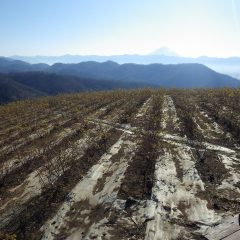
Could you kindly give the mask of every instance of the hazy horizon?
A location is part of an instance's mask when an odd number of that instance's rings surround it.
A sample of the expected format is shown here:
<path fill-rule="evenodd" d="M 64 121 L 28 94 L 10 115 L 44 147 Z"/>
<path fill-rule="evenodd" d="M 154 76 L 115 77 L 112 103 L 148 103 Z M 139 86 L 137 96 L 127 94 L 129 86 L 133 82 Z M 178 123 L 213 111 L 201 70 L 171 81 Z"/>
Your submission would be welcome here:
<path fill-rule="evenodd" d="M 205 0 L 197 1 L 185 0 L 181 1 L 175 0 L 164 1 L 124 0 L 109 1 L 105 0 L 100 1 L 94 0 L 90 1 L 84 0 L 51 0 L 34 1 L 28 0 L 9 0 L 0 2 L 0 10 L 1 16 L 0 27 L 1 39 L 0 56 L 11 56 L 15 55 L 26 56 L 59 56 L 68 54 L 73 55 L 105 55 L 139 54 L 143 55 L 165 46 L 182 56 L 191 57 L 205 56 L 216 57 L 225 57 L 240 56 L 240 2 L 235 0 Z"/>
<path fill-rule="evenodd" d="M 176 57 L 196 58 L 206 57 L 215 58 L 229 58 L 240 57 L 240 53 L 239 55 L 223 56 L 217 56 L 203 55 L 191 56 L 181 55 L 169 48 L 169 50 L 172 50 L 177 55 L 166 54 L 160 53 L 162 54 L 155 53 L 157 54 L 153 53 L 158 50 L 164 48 L 168 48 L 164 46 L 163 46 L 158 49 L 153 49 L 152 51 L 144 53 L 129 53 L 111 54 L 87 54 L 75 53 L 77 54 L 71 53 L 67 53 L 56 55 L 44 55 L 40 54 L 24 55 L 20 55 L 16 54 L 5 56 L 1 55 L 4 57 L 14 58 L 15 57 L 55 57 L 74 56 L 98 56 L 109 57 L 114 56 L 133 55 L 145 56 L 149 55 L 158 55 Z"/>

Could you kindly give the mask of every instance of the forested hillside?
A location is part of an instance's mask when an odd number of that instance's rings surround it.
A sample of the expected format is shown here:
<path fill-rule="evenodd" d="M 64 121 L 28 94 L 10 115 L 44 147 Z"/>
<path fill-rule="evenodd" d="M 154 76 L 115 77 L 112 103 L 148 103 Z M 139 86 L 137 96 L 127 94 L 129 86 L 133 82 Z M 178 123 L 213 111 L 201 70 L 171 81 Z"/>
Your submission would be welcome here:
<path fill-rule="evenodd" d="M 83 62 L 76 64 L 68 64 L 58 63 L 51 66 L 46 64 L 31 64 L 21 61 L 14 60 L 7 58 L 0 58 L 0 73 L 4 73 L 8 82 L 7 90 L 2 98 L 1 102 L 25 98 L 32 98 L 33 96 L 52 95 L 63 93 L 90 91 L 107 90 L 121 88 L 156 87 L 179 88 L 209 88 L 232 87 L 240 87 L 240 81 L 229 76 L 218 73 L 203 65 L 199 64 L 177 64 L 173 65 L 153 64 L 148 65 L 132 64 L 119 64 L 109 61 L 103 63 L 93 62 Z M 21 84 L 17 90 L 13 90 L 17 83 Z M 0 81 L 1 84 L 4 75 L 2 75 Z"/>

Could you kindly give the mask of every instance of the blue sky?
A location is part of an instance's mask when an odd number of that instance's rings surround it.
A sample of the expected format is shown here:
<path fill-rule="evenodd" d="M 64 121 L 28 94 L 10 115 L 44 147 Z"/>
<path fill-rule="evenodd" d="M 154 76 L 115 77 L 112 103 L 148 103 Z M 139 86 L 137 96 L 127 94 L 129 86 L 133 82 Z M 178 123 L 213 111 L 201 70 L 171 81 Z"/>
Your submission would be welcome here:
<path fill-rule="evenodd" d="M 104 55 L 132 53 L 145 54 L 163 46 L 167 46 L 181 55 L 192 56 L 208 55 L 213 56 L 240 56 L 240 0 L 234 0 L 0 0 L 0 55 L 4 56 L 19 55 L 30 55 L 99 54 Z"/>

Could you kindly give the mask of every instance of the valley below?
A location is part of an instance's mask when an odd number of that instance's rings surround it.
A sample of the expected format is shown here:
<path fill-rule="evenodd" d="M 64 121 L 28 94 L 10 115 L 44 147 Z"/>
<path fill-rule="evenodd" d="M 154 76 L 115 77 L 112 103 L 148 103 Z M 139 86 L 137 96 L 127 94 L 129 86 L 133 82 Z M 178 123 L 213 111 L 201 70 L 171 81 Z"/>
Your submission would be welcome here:
<path fill-rule="evenodd" d="M 234 226 L 238 230 L 238 223 L 234 222 L 240 211 L 240 89 L 218 88 L 220 89 L 158 89 L 118 90 L 105 92 L 77 93 L 14 102 L 0 107 L 0 239 L 69 239 L 73 240 L 84 239 L 142 239 L 147 240 L 222 239 L 221 230 Z"/>

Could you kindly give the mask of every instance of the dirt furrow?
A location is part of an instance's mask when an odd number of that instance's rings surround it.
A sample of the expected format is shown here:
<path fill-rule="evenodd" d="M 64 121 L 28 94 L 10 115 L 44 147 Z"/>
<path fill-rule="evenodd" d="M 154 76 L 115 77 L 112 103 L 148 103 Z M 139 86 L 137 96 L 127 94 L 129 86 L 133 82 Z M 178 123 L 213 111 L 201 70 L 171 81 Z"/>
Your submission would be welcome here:
<path fill-rule="evenodd" d="M 108 205 L 106 204 L 105 208 L 111 208 L 105 215 L 101 214 L 101 218 L 91 226 L 88 234 L 84 235 L 83 239 L 87 239 L 92 236 L 101 237 L 105 238 L 107 236 L 113 239 L 127 239 L 131 236 L 131 239 L 141 239 L 144 237 L 145 223 L 146 219 L 148 219 L 148 215 L 145 215 L 145 210 L 148 206 L 148 200 L 151 195 L 151 190 L 153 181 L 153 177 L 155 158 L 156 153 L 153 147 L 155 144 L 155 132 L 159 127 L 158 120 L 161 113 L 161 109 L 162 97 L 157 96 L 153 96 L 145 102 L 134 119 L 133 118 L 134 125 L 133 132 L 135 135 L 134 137 L 139 140 L 138 146 L 127 168 L 123 179 L 118 191 L 117 198 L 113 204 Z"/>
<path fill-rule="evenodd" d="M 40 196 L 36 196 L 22 206 L 25 208 L 20 212 L 20 214 L 14 218 L 8 225 L 7 229 L 14 231 L 17 235 L 19 239 L 38 239 L 41 235 L 40 229 L 44 222 L 53 217 L 58 210 L 62 203 L 69 200 L 69 192 L 82 178 L 97 161 L 101 155 L 105 152 L 110 145 L 114 143 L 119 136 L 119 134 L 113 130 L 111 130 L 95 139 L 93 143 L 87 147 L 83 154 L 77 153 L 76 158 L 72 161 L 70 165 L 67 169 L 54 183 L 54 185 L 50 184 L 47 188 L 43 190 Z M 29 206 L 33 207 L 29 213 Z"/>
<path fill-rule="evenodd" d="M 20 167 L 26 163 L 26 162 L 42 155 L 47 147 L 49 151 L 53 147 L 60 144 L 67 137 L 72 135 L 78 131 L 81 131 L 81 129 L 84 125 L 84 123 L 74 123 L 78 121 L 83 121 L 84 116 L 86 119 L 87 114 L 86 112 L 86 116 L 81 115 L 77 116 L 77 115 L 64 123 L 57 126 L 53 126 L 49 131 L 44 131 L 47 133 L 40 135 L 35 139 L 31 139 L 31 144 L 26 142 L 26 143 L 22 145 L 27 145 L 21 152 L 16 148 L 12 155 L 9 152 L 8 156 L 2 156 L 2 159 L 8 159 L 3 165 L 2 172 L 9 174 L 13 170 Z M 89 114 L 94 114 L 95 117 L 104 113 L 105 112 L 100 109 L 95 112 Z M 11 171 L 8 169 L 11 168 Z M 23 146 L 18 146 L 21 147 Z"/>
<path fill-rule="evenodd" d="M 50 181 L 54 183 L 52 186 L 55 190 L 54 189 L 53 193 L 47 190 L 43 192 L 41 190 L 35 194 L 31 195 L 28 199 L 29 193 L 26 196 L 26 200 L 20 203 L 20 208 L 13 214 L 15 217 L 14 221 L 10 212 L 4 213 L 5 216 L 2 222 L 7 227 L 8 231 L 12 231 L 17 232 L 20 239 L 25 238 L 27 233 L 23 228 L 23 226 L 27 226 L 32 229 L 28 233 L 34 235 L 40 229 L 32 224 L 39 220 L 35 219 L 35 216 L 40 214 L 43 221 L 52 216 L 57 209 L 55 208 L 60 205 L 61 201 L 63 202 L 64 200 L 63 196 L 67 195 L 69 188 L 74 187 L 73 183 L 77 184 L 76 179 L 81 179 L 82 175 L 74 174 L 72 167 L 69 168 L 67 168 L 66 172 L 62 172 L 59 176 L 50 178 Z M 100 149 L 98 146 L 104 146 L 102 142 L 103 140 L 107 143 L 111 143 L 119 135 L 115 133 L 110 134 L 112 130 L 104 133 L 103 129 L 105 128 L 110 130 L 113 126 L 104 126 L 100 125 L 102 126 L 100 131 L 96 131 L 93 135 L 93 138 L 98 132 L 98 138 L 100 137 L 96 144 L 88 147 L 85 152 L 86 152 L 82 157 L 78 153 L 77 159 L 81 158 L 81 161 L 75 161 L 78 165 L 78 169 L 82 171 L 82 164 L 84 166 L 85 162 L 93 161 L 97 161 L 97 156 L 104 153 L 105 148 Z M 54 197 L 55 191 L 58 196 L 60 193 L 60 199 L 62 199 L 58 204 L 56 204 L 49 202 L 53 208 L 53 211 L 46 212 L 46 208 L 35 209 L 36 213 L 33 210 L 32 216 L 27 216 L 27 211 L 26 207 L 30 205 L 34 205 L 42 201 L 46 198 L 50 201 L 52 200 L 48 198 L 50 193 L 51 197 L 50 198 Z M 139 96 L 134 102 L 131 106 L 128 104 L 124 108 L 124 110 L 117 119 L 122 120 L 126 114 L 129 120 L 141 106 L 143 99 L 147 97 Z M 46 180 L 44 178 L 38 179 L 39 177 L 36 176 L 31 181 L 34 186 L 40 184 Z M 64 188 L 59 192 L 59 188 L 55 188 L 55 186 L 60 184 L 63 180 Z M 112 136 L 108 141 L 104 140 L 107 135 Z M 55 164 L 52 165 L 52 170 L 55 171 Z M 83 168 L 83 169 L 87 170 L 93 164 L 89 164 L 88 168 Z M 71 183 L 65 181 L 69 181 L 69 179 L 74 179 Z M 74 152 L 78 147 L 73 146 Z M 40 170 L 46 166 L 44 166 L 37 170 Z M 12 202 L 14 205 L 16 198 Z M 16 210 L 16 208 L 12 207 L 12 210 Z M 33 173 L 29 175 L 37 175 Z M 64 150 L 65 154 L 68 151 Z M 69 177 L 65 178 L 67 174 Z M 14 191 L 19 189 L 15 188 Z M 46 186 L 50 186 L 49 184 Z"/>
<path fill-rule="evenodd" d="M 25 150 L 21 152 L 21 156 L 20 154 L 15 155 L 2 163 L 2 171 L 1 178 L 3 178 L 7 175 L 11 175 L 13 171 L 19 169 L 31 161 L 33 161 L 36 159 L 40 159 L 45 153 L 60 147 L 61 144 L 71 140 L 72 142 L 75 135 L 79 135 L 83 132 L 83 128 L 87 129 L 87 125 L 84 125 L 84 123 L 80 123 L 76 124 L 76 123 L 71 126 L 64 129 L 65 130 L 58 131 L 48 135 L 47 141 L 43 138 L 39 139 L 39 141 L 35 142 L 29 146 L 29 150 L 26 146 L 24 149 Z"/>
<path fill-rule="evenodd" d="M 217 188 L 221 192 L 218 194 L 220 194 L 227 199 L 236 201 L 240 201 L 240 159 L 235 156 L 229 156 L 222 154 L 218 154 L 219 159 L 224 165 L 227 170 L 227 173 L 225 178 Z"/>
<path fill-rule="evenodd" d="M 94 191 L 103 175 L 112 170 L 108 169 L 113 167 L 111 160 L 114 156 L 114 155 L 118 154 L 122 146 L 126 144 L 126 138 L 128 134 L 124 133 L 117 142 L 113 145 L 111 147 L 100 159 L 97 164 L 92 167 L 87 174 L 72 190 L 68 195 L 70 199 L 62 204 L 59 209 L 55 216 L 45 224 L 42 228 L 44 234 L 42 239 L 54 239 L 55 234 L 58 234 L 60 228 L 64 227 L 64 222 L 66 222 L 66 216 L 70 211 L 75 204 L 82 201 L 89 201 L 89 205 L 95 206 L 99 203 L 101 198 L 99 193 L 97 194 L 98 190 Z M 108 197 L 110 193 L 109 191 Z"/>
<path fill-rule="evenodd" d="M 147 227 L 146 235 L 145 239 L 182 239 L 197 238 L 197 236 L 205 233 L 207 228 L 206 226 L 213 225 L 219 222 L 221 218 L 213 210 L 208 208 L 208 201 L 198 197 L 198 192 L 205 192 L 204 184 L 200 178 L 195 167 L 195 159 L 194 159 L 190 148 L 182 147 L 172 148 L 169 149 L 164 149 L 155 166 L 155 185 L 154 183 L 152 198 L 155 202 L 155 210 L 154 219 L 148 222 Z M 177 177 L 177 166 L 182 173 L 182 180 Z M 180 165 L 176 165 L 174 158 L 176 158 Z"/>
<path fill-rule="evenodd" d="M 3 138 L 4 142 L 8 142 L 9 143 L 12 139 L 17 140 L 17 139 L 29 134 L 29 132 L 33 133 L 33 131 L 36 131 L 40 129 L 43 124 L 46 128 L 46 124 L 50 125 L 54 125 L 55 120 L 60 119 L 58 118 L 66 117 L 67 112 L 71 110 L 71 109 L 75 107 L 71 105 L 69 106 L 63 106 L 60 108 L 50 111 L 50 109 L 47 110 L 47 114 L 44 109 L 38 113 L 30 112 L 29 116 L 23 122 L 21 118 L 17 118 L 17 122 L 12 130 L 10 127 L 11 132 L 8 132 L 8 129 L 1 131 L 1 135 L 3 135 L 4 139 Z M 1 145 L 3 145 L 3 143 L 1 140 Z M 80 106 L 84 107 L 84 104 Z M 79 102 L 78 105 L 79 107 Z"/>
<path fill-rule="evenodd" d="M 198 106 L 196 106 L 196 112 L 194 115 L 194 122 L 196 123 L 197 129 L 200 133 L 204 137 L 205 141 L 216 142 L 221 143 L 224 136 L 224 133 L 220 126 L 211 118 L 208 115 L 205 111 L 201 110 L 200 110 Z"/>
<path fill-rule="evenodd" d="M 216 122 L 220 127 L 223 131 L 222 144 L 226 145 L 231 146 L 239 147 L 240 143 L 239 139 L 240 133 L 240 129 L 239 114 L 236 112 L 232 112 L 228 107 L 224 106 L 219 106 L 217 103 L 213 104 L 209 103 L 209 99 L 207 102 L 202 104 L 202 108 L 209 117 L 209 118 L 213 119 L 213 122 Z"/>
<path fill-rule="evenodd" d="M 165 94 L 164 99 L 162 106 L 162 114 L 161 123 L 161 127 L 163 131 L 169 131 L 174 133 L 178 133 L 179 131 L 180 125 L 180 121 L 178 116 L 176 110 L 172 97 L 168 95 L 166 95 Z"/>
<path fill-rule="evenodd" d="M 54 125 L 51 124 L 43 128 L 38 130 L 34 133 L 29 135 L 25 138 L 21 138 L 17 140 L 12 142 L 8 145 L 1 149 L 0 153 L 2 157 L 4 157 L 8 158 L 12 153 L 15 154 L 17 153 L 21 154 L 21 149 L 26 146 L 29 145 L 33 144 L 39 140 L 51 134 L 56 132 L 59 128 L 63 128 L 72 122 L 71 119 L 67 119 L 60 122 L 54 126 Z"/>
<path fill-rule="evenodd" d="M 84 105 L 75 105 L 68 108 L 64 110 L 64 114 L 58 114 L 58 116 L 56 116 L 45 122 L 45 119 L 42 123 L 45 125 L 41 128 L 36 128 L 41 125 L 41 121 L 40 123 L 38 122 L 34 128 L 37 130 L 31 131 L 31 134 L 28 134 L 29 131 L 26 132 L 27 136 L 21 136 L 23 135 L 18 132 L 19 138 L 16 139 L 16 136 L 13 136 L 14 140 L 13 142 L 11 137 L 4 140 L 5 144 L 4 149 L 0 149 L 0 153 L 5 154 L 7 154 L 13 151 L 15 151 L 22 147 L 23 147 L 28 144 L 32 144 L 32 141 L 36 140 L 43 137 L 48 134 L 57 127 L 59 127 L 63 126 L 75 118 L 79 117 L 80 116 L 82 117 L 88 115 L 97 116 L 103 114 L 107 110 L 101 111 L 102 106 L 103 107 L 107 108 L 107 106 L 112 104 L 111 100 L 106 100 L 104 101 L 96 104 L 92 103 L 88 107 L 84 107 Z M 82 107 L 82 109 L 84 108 L 84 111 L 72 112 L 70 112 L 73 107 L 74 109 L 74 106 L 78 106 L 78 109 Z M 11 144 L 7 145 L 6 144 L 7 142 Z M 29 125 L 27 127 L 29 130 Z M 70 120 L 69 116 L 71 116 Z M 62 120 L 60 119 L 63 118 Z"/>
<path fill-rule="evenodd" d="M 14 215 L 22 210 L 21 207 L 24 203 L 28 202 L 31 198 L 36 197 L 36 196 L 41 194 L 43 186 L 48 182 L 48 177 L 46 173 L 46 177 L 42 171 L 44 171 L 45 167 L 45 166 L 43 166 L 39 168 L 41 169 L 37 169 L 27 176 L 23 183 L 19 185 L 15 188 L 12 190 L 15 197 L 8 201 L 4 203 L 2 203 L 2 207 L 0 209 L 1 213 L 0 224 L 1 222 L 0 227 L 2 227 L 8 223 Z M 73 150 L 81 156 L 87 148 L 89 143 L 88 137 L 84 137 L 76 142 L 74 146 L 65 150 L 66 153 L 70 154 Z M 53 184 L 58 179 L 54 177 L 49 181 Z M 57 163 L 55 157 L 53 160 L 54 167 Z M 59 176 L 61 176 L 63 172 L 59 172 Z M 41 172 L 43 176 L 40 175 Z M 48 163 L 45 165 L 48 166 Z"/>
<path fill-rule="evenodd" d="M 118 191 L 125 174 L 125 172 L 134 154 L 137 144 L 136 139 L 132 136 L 125 136 L 121 147 L 116 155 L 111 160 L 109 167 L 105 169 L 99 177 L 97 182 L 93 186 L 94 191 L 90 195 L 89 197 L 85 198 L 84 197 L 79 199 L 80 201 L 73 206 L 74 212 L 69 215 L 71 215 L 71 219 L 68 224 L 69 227 L 72 223 L 76 224 L 76 227 L 72 229 L 72 234 L 68 238 L 73 240 L 76 236 L 80 239 L 88 239 L 92 237 L 99 238 L 103 237 L 107 235 L 113 237 L 111 233 L 114 227 L 114 224 L 110 224 L 115 213 L 115 204 L 117 200 Z M 65 227 L 64 233 L 68 234 Z M 89 214 L 86 217 L 86 212 Z"/>
<path fill-rule="evenodd" d="M 34 133 L 34 131 L 39 131 L 43 128 L 45 128 L 48 126 L 54 125 L 52 124 L 63 116 L 60 114 L 53 114 L 53 116 L 49 117 L 49 115 L 46 115 L 43 117 L 40 116 L 39 119 L 36 120 L 35 123 L 31 125 L 31 123 L 28 124 L 23 127 L 22 128 L 23 124 L 20 126 L 18 126 L 15 132 L 11 133 L 6 132 L 2 134 L 3 136 L 3 138 L 0 142 L 0 146 L 4 146 L 4 145 L 8 144 L 14 140 L 14 141 L 18 140 L 24 136 L 24 135 L 28 135 L 30 131 L 33 135 Z"/>
<path fill-rule="evenodd" d="M 136 143 L 131 142 L 133 137 L 129 137 L 134 133 L 123 129 L 124 132 L 120 139 L 112 146 L 108 153 L 104 154 L 96 165 L 92 167 L 92 168 L 85 178 L 78 183 L 69 195 L 72 196 L 71 202 L 65 203 L 60 207 L 59 211 L 51 221 L 50 219 L 44 228 L 45 233 L 43 239 L 50 239 L 54 238 L 55 234 L 60 232 L 58 231 L 67 220 L 67 226 L 63 227 L 62 231 L 68 235 L 71 231 L 71 226 L 74 221 L 74 225 L 79 224 L 78 228 L 85 228 L 84 233 L 80 233 L 81 237 L 91 235 L 95 228 L 93 223 L 85 224 L 79 222 L 79 218 L 84 218 L 85 216 L 80 216 L 84 206 L 84 212 L 88 211 L 93 218 L 94 213 L 98 210 L 101 204 L 102 209 L 116 201 L 117 193 L 122 179 L 125 173 L 128 164 L 134 151 L 133 147 Z M 139 110 L 136 116 L 132 121 L 136 121 L 136 118 L 140 118 L 139 113 L 143 111 L 146 107 L 146 104 L 144 104 Z M 68 211 L 70 215 L 76 215 L 76 210 L 78 213 L 77 220 L 72 221 L 72 220 L 76 218 L 71 216 L 71 221 L 65 215 Z M 111 211 L 106 213 L 106 218 L 110 213 L 111 216 Z M 116 124 L 118 130 L 120 126 L 123 128 L 123 126 Z M 72 235 L 78 235 L 78 231 Z M 102 223 L 101 222 L 100 218 L 98 224 Z M 77 205 L 77 207 L 72 207 L 73 205 Z M 84 189 L 88 186 L 87 190 Z M 70 211 L 74 208 L 73 212 Z M 91 219 L 95 221 L 97 219 Z M 104 124 L 106 124 L 104 120 Z"/>

